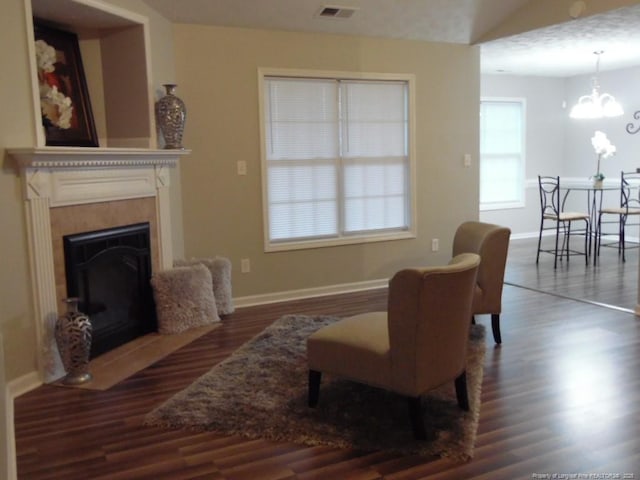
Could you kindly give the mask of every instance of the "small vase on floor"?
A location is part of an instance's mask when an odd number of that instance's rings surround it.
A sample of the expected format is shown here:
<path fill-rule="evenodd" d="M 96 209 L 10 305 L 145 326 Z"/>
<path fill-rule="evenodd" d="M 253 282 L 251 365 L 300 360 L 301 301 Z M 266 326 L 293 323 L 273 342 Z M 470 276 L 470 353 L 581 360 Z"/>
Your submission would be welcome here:
<path fill-rule="evenodd" d="M 155 108 L 156 120 L 159 126 L 165 141 L 164 149 L 182 149 L 182 139 L 186 117 L 186 108 L 184 102 L 175 95 L 176 84 L 164 84 L 166 91 L 166 95 L 156 102 Z"/>
<path fill-rule="evenodd" d="M 67 312 L 59 317 L 55 325 L 55 337 L 63 365 L 67 373 L 62 383 L 69 385 L 78 385 L 91 380 L 92 376 L 89 372 L 89 364 L 92 334 L 92 326 L 88 316 L 78 311 L 78 298 L 72 297 L 64 300 L 67 304 Z"/>

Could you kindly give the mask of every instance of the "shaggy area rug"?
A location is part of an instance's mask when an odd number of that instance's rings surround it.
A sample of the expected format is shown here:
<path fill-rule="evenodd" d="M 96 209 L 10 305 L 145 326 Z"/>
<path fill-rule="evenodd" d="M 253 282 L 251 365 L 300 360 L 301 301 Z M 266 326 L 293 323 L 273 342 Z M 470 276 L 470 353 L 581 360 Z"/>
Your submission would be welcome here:
<path fill-rule="evenodd" d="M 338 320 L 334 317 L 289 315 L 281 318 L 193 383 L 147 415 L 144 421 L 145 425 L 215 432 L 222 434 L 314 445 L 323 445 L 367 451 L 384 450 L 407 454 L 444 456 L 456 461 L 467 461 L 472 457 L 479 416 L 485 342 L 485 328 L 481 325 L 471 325 L 467 370 L 470 411 L 464 412 L 457 406 L 453 381 L 424 396 L 423 411 L 428 436 L 426 441 L 414 441 L 410 425 L 406 398 L 387 391 L 323 375 L 318 406 L 314 409 L 307 407 L 307 387 L 306 338 L 318 329 Z"/>

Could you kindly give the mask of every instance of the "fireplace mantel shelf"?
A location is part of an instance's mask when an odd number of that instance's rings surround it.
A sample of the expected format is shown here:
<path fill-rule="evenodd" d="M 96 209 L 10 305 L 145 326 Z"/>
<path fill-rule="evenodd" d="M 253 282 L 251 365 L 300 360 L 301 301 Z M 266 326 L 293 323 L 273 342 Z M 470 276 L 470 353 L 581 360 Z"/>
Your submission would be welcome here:
<path fill-rule="evenodd" d="M 32 148 L 18 148 L 8 149 L 8 153 L 13 158 L 18 169 L 22 170 L 32 168 L 61 169 L 120 167 L 128 167 L 158 165 L 174 166 L 178 161 L 180 157 L 190 154 L 192 150 L 184 149 L 153 149 L 131 148 L 103 148 L 81 147 L 44 147 Z"/>

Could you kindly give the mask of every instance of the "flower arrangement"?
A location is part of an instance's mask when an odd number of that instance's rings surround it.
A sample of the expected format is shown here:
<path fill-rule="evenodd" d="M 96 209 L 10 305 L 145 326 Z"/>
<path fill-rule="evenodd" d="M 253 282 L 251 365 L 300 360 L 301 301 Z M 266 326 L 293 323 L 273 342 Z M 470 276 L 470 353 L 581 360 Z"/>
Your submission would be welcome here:
<path fill-rule="evenodd" d="M 35 41 L 36 58 L 38 70 L 39 89 L 43 121 L 47 122 L 61 129 L 70 129 L 73 112 L 73 106 L 70 98 L 60 91 L 62 84 L 55 74 L 56 52 L 54 48 L 42 40 Z"/>
<path fill-rule="evenodd" d="M 605 133 L 601 131 L 595 131 L 594 135 L 591 139 L 592 144 L 597 155 L 597 165 L 596 172 L 592 178 L 597 181 L 602 181 L 605 177 L 600 171 L 600 163 L 601 159 L 610 157 L 616 153 L 616 147 L 611 144 Z"/>

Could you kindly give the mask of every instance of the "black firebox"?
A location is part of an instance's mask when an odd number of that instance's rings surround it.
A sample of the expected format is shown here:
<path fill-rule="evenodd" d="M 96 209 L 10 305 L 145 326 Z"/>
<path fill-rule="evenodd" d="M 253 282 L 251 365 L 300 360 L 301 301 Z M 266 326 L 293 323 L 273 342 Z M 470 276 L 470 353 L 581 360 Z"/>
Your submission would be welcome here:
<path fill-rule="evenodd" d="M 78 309 L 89 316 L 93 328 L 91 358 L 113 349 L 138 337 L 157 330 L 154 302 L 150 282 L 152 272 L 151 259 L 149 222 L 70 235 L 63 237 L 68 297 L 79 297 Z"/>

